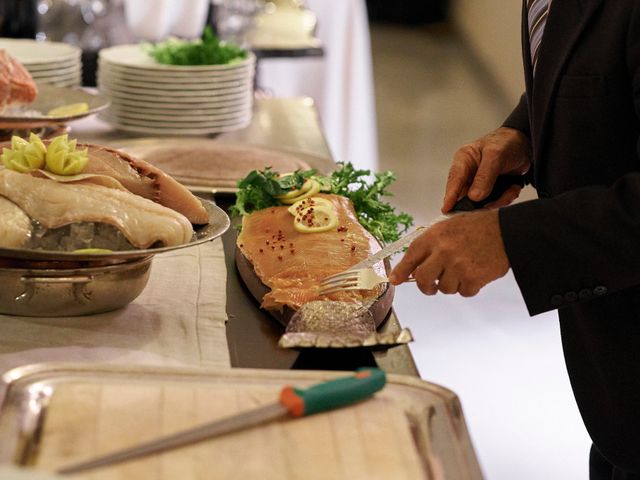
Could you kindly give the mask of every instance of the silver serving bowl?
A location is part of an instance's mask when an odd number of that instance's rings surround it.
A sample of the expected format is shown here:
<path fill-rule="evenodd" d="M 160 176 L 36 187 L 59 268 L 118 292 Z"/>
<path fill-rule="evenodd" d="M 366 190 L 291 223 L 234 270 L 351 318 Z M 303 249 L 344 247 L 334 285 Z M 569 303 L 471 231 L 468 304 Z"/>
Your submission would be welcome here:
<path fill-rule="evenodd" d="M 193 246 L 210 241 L 220 236 L 229 228 L 230 221 L 225 212 L 211 202 L 201 199 L 209 215 L 209 224 L 197 227 L 191 241 L 182 245 L 152 249 L 122 251 L 103 254 L 77 254 L 66 252 L 0 248 L 0 314 L 43 317 L 53 317 L 86 315 L 110 311 L 123 307 L 138 297 L 147 284 L 152 260 L 155 254 Z"/>
<path fill-rule="evenodd" d="M 153 255 L 138 259 L 126 261 L 122 263 L 102 266 L 74 267 L 68 265 L 63 268 L 37 268 L 39 265 L 26 265 L 22 268 L 18 267 L 0 267 L 0 312 L 4 314 L 44 317 L 75 316 L 99 313 L 114 310 L 124 306 L 134 300 L 144 289 L 148 281 Z"/>

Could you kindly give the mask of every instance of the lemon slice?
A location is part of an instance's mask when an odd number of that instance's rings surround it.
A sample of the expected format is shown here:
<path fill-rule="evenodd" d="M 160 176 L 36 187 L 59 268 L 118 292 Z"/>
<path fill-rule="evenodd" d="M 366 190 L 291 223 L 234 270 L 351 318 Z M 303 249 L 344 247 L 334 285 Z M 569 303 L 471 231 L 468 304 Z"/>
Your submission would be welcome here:
<path fill-rule="evenodd" d="M 286 200 L 296 198 L 310 190 L 312 187 L 312 181 L 307 179 L 305 181 L 300 189 L 295 189 L 281 195 L 277 195 L 275 198 L 282 200 Z"/>
<path fill-rule="evenodd" d="M 308 180 L 310 186 L 305 192 L 304 185 L 302 190 L 301 188 L 301 194 L 295 197 L 291 198 L 284 198 L 280 199 L 280 202 L 287 205 L 295 204 L 296 202 L 306 198 L 311 197 L 319 193 L 320 189 L 320 184 L 316 180 L 310 179 L 312 180 Z"/>
<path fill-rule="evenodd" d="M 89 105 L 83 101 L 78 103 L 69 104 L 54 108 L 49 111 L 47 115 L 51 117 L 65 117 L 72 116 L 84 113 L 89 111 Z"/>
<path fill-rule="evenodd" d="M 338 218 L 333 208 L 322 205 L 319 205 L 307 208 L 294 217 L 294 227 L 298 232 L 305 233 L 319 233 L 334 229 L 338 226 Z"/>
<path fill-rule="evenodd" d="M 101 248 L 84 248 L 86 249 L 81 249 L 73 250 L 72 253 L 81 254 L 103 254 L 112 253 L 112 250 Z"/>
<path fill-rule="evenodd" d="M 333 208 L 332 202 L 324 198 L 320 197 L 307 197 L 309 198 L 302 199 L 296 202 L 288 208 L 289 213 L 295 216 L 303 210 L 309 207 L 322 205 Z"/>

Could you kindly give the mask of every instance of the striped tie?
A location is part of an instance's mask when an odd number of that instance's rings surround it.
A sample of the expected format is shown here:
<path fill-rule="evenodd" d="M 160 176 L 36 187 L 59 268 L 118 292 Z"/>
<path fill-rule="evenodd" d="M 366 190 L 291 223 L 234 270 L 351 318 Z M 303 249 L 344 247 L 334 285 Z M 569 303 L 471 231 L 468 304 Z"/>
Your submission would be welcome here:
<path fill-rule="evenodd" d="M 551 1 L 552 0 L 527 0 L 529 34 L 532 65 L 534 72 L 537 64 L 539 49 L 542 39 Z"/>

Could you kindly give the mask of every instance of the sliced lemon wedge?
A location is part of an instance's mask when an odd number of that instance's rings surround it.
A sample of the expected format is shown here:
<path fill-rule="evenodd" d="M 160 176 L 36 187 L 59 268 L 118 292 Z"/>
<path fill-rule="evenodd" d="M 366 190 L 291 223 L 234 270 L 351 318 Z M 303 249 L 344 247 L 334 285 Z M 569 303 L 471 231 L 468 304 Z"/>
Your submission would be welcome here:
<path fill-rule="evenodd" d="M 338 218 L 332 206 L 318 205 L 317 206 L 309 207 L 305 209 L 294 217 L 294 227 L 296 231 L 303 233 L 319 233 L 334 229 L 338 226 Z"/>
<path fill-rule="evenodd" d="M 321 205 L 333 208 L 332 206 L 332 202 L 324 198 L 320 197 L 310 197 L 299 200 L 289 207 L 288 208 L 289 213 L 295 216 L 302 211 L 307 208 L 313 206 L 317 206 Z"/>
<path fill-rule="evenodd" d="M 77 103 L 69 104 L 54 108 L 50 110 L 47 114 L 50 117 L 67 117 L 84 113 L 89 111 L 89 105 L 85 102 L 79 102 Z"/>
<path fill-rule="evenodd" d="M 103 254 L 112 253 L 112 250 L 108 249 L 100 248 L 87 248 L 83 249 L 77 249 L 72 251 L 72 253 L 81 254 Z"/>

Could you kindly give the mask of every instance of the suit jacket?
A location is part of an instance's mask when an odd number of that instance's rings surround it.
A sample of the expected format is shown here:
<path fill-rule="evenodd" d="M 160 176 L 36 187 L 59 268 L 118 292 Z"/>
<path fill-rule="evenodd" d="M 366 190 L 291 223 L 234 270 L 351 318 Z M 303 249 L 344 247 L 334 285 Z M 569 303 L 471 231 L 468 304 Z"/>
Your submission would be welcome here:
<path fill-rule="evenodd" d="M 500 221 L 505 248 L 517 281 L 531 315 L 559 308 L 563 347 L 573 390 L 585 424 L 597 448 L 615 465 L 633 472 L 640 472 L 640 93 L 640 0 L 553 0 L 540 49 L 535 79 L 531 68 L 526 16 L 523 11 L 523 46 L 526 92 L 504 125 L 521 130 L 531 138 L 533 153 L 531 180 L 538 192 L 539 199 L 513 205 L 500 210 Z"/>

